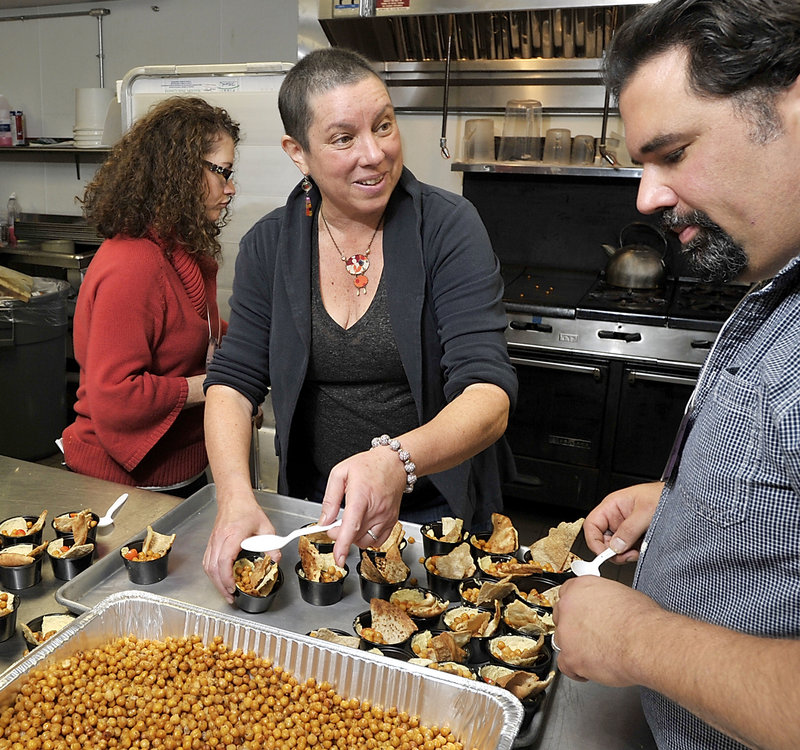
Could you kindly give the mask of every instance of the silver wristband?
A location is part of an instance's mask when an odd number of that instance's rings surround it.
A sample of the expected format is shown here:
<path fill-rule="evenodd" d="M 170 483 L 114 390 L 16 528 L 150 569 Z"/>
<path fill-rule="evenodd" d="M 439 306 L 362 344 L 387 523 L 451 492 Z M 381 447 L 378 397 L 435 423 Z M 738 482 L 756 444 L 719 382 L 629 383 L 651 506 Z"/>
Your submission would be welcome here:
<path fill-rule="evenodd" d="M 371 439 L 371 446 L 374 448 L 380 446 L 387 446 L 397 453 L 398 457 L 403 464 L 406 475 L 406 485 L 403 491 L 405 495 L 411 493 L 417 480 L 415 473 L 416 466 L 411 459 L 409 452 L 402 448 L 400 441 L 391 438 L 386 434 Z"/>

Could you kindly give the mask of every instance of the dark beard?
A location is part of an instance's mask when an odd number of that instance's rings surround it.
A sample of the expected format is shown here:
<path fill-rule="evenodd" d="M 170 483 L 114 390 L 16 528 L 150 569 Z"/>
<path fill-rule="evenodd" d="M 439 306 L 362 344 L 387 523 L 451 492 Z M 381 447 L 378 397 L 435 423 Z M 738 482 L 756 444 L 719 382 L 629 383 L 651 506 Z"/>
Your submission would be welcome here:
<path fill-rule="evenodd" d="M 686 245 L 682 247 L 682 253 L 688 258 L 691 268 L 703 281 L 727 283 L 736 279 L 747 268 L 748 260 L 744 249 L 738 244 L 720 226 L 716 224 L 703 212 L 697 211 L 682 215 L 677 213 L 675 209 L 668 209 L 663 212 L 662 223 L 665 228 L 670 229 L 682 226 L 693 225 L 701 227 L 695 237 Z"/>

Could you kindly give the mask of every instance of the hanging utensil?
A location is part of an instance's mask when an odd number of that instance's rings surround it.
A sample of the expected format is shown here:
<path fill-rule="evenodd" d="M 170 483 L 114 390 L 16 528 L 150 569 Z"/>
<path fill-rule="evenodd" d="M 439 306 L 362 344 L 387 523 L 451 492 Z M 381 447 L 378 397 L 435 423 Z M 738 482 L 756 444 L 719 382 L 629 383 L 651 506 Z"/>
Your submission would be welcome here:
<path fill-rule="evenodd" d="M 446 58 L 444 87 L 443 102 L 443 108 L 442 127 L 440 141 L 440 149 L 442 157 L 446 159 L 450 159 L 450 153 L 447 144 L 447 125 L 449 94 L 450 80 L 450 71 L 452 52 L 454 18 L 451 13 L 448 17 L 448 24 Z"/>
<path fill-rule="evenodd" d="M 610 90 L 606 88 L 605 93 L 603 110 L 601 128 L 601 135 L 598 147 L 598 151 L 601 157 L 610 164 L 613 168 L 618 169 L 620 166 L 614 154 L 607 150 L 607 132 L 610 103 Z"/>
<path fill-rule="evenodd" d="M 607 130 L 609 115 L 611 91 L 606 86 L 605 93 L 602 117 L 601 134 L 598 150 L 600 156 L 614 168 L 619 169 L 620 165 L 615 154 L 607 150 Z M 609 21 L 612 30 L 611 34 L 613 35 L 613 30 L 616 26 L 617 18 L 616 7 L 614 13 L 610 16 Z M 604 56 L 605 52 L 601 50 L 601 54 Z"/>

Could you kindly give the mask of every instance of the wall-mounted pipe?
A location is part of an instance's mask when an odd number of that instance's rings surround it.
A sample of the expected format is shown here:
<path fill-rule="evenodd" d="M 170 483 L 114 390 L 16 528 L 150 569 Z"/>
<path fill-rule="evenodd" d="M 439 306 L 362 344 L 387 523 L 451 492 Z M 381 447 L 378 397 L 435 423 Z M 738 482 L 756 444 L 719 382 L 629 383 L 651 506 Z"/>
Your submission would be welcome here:
<path fill-rule="evenodd" d="M 98 47 L 99 75 L 99 84 L 102 89 L 104 86 L 104 60 L 103 29 L 103 17 L 111 12 L 107 9 L 101 8 L 90 9 L 88 14 L 97 19 L 98 29 Z"/>
<path fill-rule="evenodd" d="M 103 35 L 102 21 L 103 17 L 109 14 L 111 10 L 104 8 L 96 8 L 88 11 L 80 11 L 49 13 L 33 15 L 24 15 L 6 16 L 0 17 L 0 22 L 17 21 L 25 21 L 83 16 L 96 17 L 98 24 L 98 47 L 99 73 L 99 84 L 101 88 L 104 87 L 104 58 Z"/>

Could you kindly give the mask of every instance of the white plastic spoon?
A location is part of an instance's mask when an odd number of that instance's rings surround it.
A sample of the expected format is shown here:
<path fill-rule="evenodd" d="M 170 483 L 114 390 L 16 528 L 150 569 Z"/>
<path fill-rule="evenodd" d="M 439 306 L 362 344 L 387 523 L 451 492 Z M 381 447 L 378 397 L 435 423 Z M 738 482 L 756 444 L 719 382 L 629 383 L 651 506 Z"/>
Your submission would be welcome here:
<path fill-rule="evenodd" d="M 616 554 L 609 546 L 591 561 L 575 560 L 570 567 L 576 576 L 591 575 L 600 576 L 599 568 L 601 564 Z"/>
<path fill-rule="evenodd" d="M 325 531 L 341 525 L 343 520 L 339 519 L 328 525 L 314 525 L 302 527 L 291 532 L 287 535 L 283 536 L 270 534 L 257 535 L 246 538 L 241 543 L 241 548 L 248 551 L 257 552 L 263 552 L 280 549 L 295 538 L 302 536 Z"/>
<path fill-rule="evenodd" d="M 128 497 L 128 493 L 123 493 L 109 508 L 107 512 L 100 518 L 97 524 L 98 528 L 104 528 L 114 523 L 113 515 L 124 503 Z"/>

